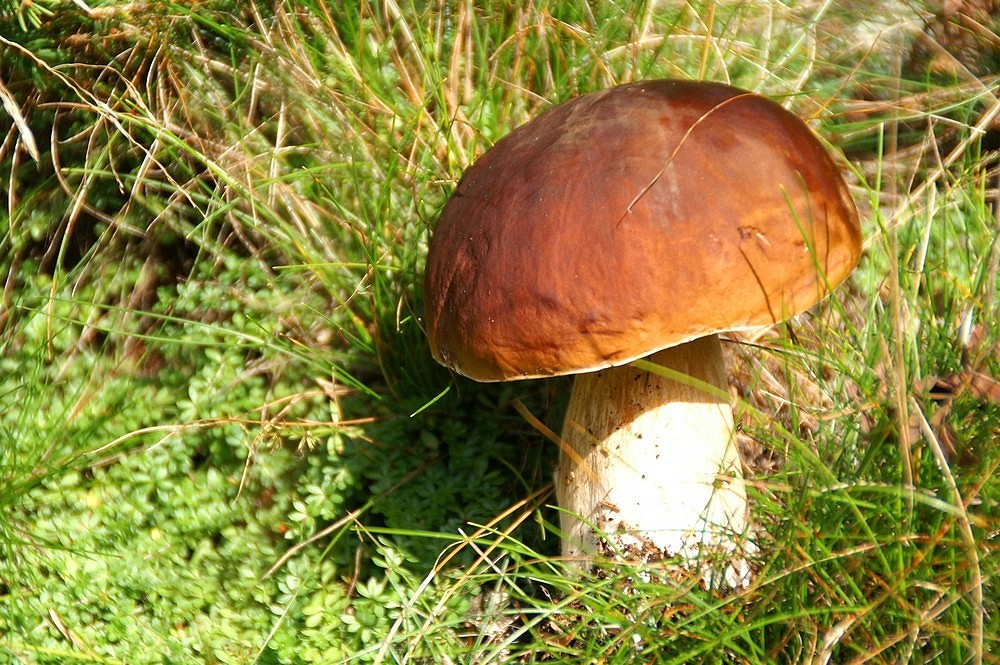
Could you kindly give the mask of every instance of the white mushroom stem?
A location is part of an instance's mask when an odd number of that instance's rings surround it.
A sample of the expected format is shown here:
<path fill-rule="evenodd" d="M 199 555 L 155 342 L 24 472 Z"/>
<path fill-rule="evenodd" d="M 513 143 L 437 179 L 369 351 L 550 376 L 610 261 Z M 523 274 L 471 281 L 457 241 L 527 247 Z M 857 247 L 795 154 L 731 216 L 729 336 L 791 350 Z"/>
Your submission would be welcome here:
<path fill-rule="evenodd" d="M 556 486 L 563 533 L 563 555 L 588 567 L 595 556 L 643 562 L 679 556 L 709 584 L 718 586 L 722 576 L 730 588 L 748 584 L 748 566 L 742 554 L 753 545 L 746 542 L 748 508 L 740 461 L 733 433 L 733 417 L 728 395 L 727 375 L 718 338 L 713 335 L 655 353 L 647 360 L 712 386 L 711 390 L 628 365 L 577 376 L 561 435 L 568 447 L 563 449 L 556 474 Z"/>

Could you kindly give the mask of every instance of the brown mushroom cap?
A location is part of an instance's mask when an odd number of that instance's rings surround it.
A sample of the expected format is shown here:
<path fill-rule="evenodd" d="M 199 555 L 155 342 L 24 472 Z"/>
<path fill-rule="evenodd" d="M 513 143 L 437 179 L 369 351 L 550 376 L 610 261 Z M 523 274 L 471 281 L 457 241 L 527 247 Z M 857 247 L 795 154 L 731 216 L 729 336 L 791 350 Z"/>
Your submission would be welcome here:
<path fill-rule="evenodd" d="M 467 170 L 441 215 L 430 245 L 425 276 L 425 318 L 432 353 L 439 362 L 481 382 L 584 372 L 624 363 L 707 334 L 773 324 L 811 307 L 849 274 L 861 255 L 857 210 L 831 157 L 803 122 L 770 100 L 723 84 L 659 80 L 624 85 L 579 97 L 552 108 L 498 142 Z"/>

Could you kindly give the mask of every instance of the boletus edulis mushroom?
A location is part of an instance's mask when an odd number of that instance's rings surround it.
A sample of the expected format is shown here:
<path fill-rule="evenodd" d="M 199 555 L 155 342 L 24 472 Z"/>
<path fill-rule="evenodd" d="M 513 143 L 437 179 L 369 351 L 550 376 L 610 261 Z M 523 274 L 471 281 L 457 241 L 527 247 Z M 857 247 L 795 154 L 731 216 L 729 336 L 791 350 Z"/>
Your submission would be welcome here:
<path fill-rule="evenodd" d="M 502 381 L 577 374 L 562 431 L 563 443 L 555 479 L 565 555 L 587 568 L 597 556 L 644 562 L 678 558 L 710 584 L 744 585 L 749 578 L 748 503 L 734 432 L 727 375 L 717 333 L 769 326 L 808 309 L 847 277 L 859 259 L 861 248 L 857 211 L 836 164 L 808 127 L 796 116 L 764 97 L 717 83 L 658 80 L 623 85 L 578 97 L 550 109 L 503 138 L 469 167 L 442 211 L 430 242 L 425 279 L 425 325 L 434 358 L 459 373 L 479 381 Z"/>

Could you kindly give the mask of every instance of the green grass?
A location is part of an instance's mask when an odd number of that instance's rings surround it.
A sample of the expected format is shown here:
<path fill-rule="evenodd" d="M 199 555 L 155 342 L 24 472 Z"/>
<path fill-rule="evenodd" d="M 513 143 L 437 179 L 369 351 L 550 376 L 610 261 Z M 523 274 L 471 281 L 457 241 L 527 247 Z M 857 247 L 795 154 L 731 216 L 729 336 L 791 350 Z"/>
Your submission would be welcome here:
<path fill-rule="evenodd" d="M 910 5 L 875 14 L 865 3 L 522 3 L 228 3 L 101 3 L 89 17 L 73 2 L 0 3 L 0 130 L 0 274 L 4 275 L 0 345 L 0 663 L 128 662 L 221 663 L 411 662 L 717 663 L 998 662 L 998 601 L 998 301 L 996 75 L 927 73 L 907 56 L 923 13 Z M 697 77 L 728 82 L 781 99 L 840 151 L 865 223 L 866 256 L 847 284 L 814 310 L 757 338 L 728 345 L 761 552 L 750 589 L 720 594 L 661 570 L 608 567 L 591 576 L 574 576 L 560 562 L 550 486 L 555 451 L 517 406 L 558 430 L 569 384 L 565 379 L 482 386 L 450 375 L 430 358 L 421 328 L 421 277 L 428 233 L 464 167 L 511 129 L 554 102 L 617 83 L 649 77 Z"/>

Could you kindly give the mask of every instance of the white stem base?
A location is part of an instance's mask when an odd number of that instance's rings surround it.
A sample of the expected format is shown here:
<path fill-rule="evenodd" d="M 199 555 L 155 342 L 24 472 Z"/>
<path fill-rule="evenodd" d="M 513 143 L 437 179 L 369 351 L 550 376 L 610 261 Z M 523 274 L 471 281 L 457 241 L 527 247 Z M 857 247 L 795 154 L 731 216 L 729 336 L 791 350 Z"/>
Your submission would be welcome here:
<path fill-rule="evenodd" d="M 677 556 L 699 572 L 706 585 L 740 587 L 749 583 L 749 567 L 742 554 L 753 547 L 744 536 L 749 515 L 741 466 L 733 434 L 733 417 L 728 395 L 727 377 L 718 338 L 714 335 L 655 353 L 648 360 L 714 386 L 722 394 L 713 394 L 654 373 L 625 366 L 577 376 L 561 436 L 570 448 L 562 451 L 556 475 L 556 488 L 563 533 L 563 555 L 588 567 L 593 557 L 602 555 L 623 560 L 645 562 Z"/>

